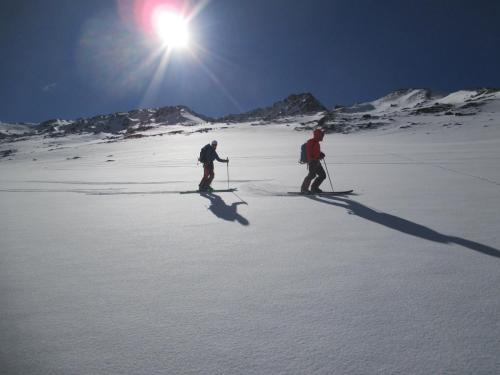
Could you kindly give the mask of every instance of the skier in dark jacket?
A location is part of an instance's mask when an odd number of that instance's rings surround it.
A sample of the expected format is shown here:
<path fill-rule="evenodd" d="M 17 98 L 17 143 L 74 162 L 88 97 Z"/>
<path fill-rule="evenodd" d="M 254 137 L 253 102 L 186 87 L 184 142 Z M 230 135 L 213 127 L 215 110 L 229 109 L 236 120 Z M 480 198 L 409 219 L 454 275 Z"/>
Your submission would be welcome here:
<path fill-rule="evenodd" d="M 321 152 L 320 143 L 323 139 L 325 133 L 320 129 L 315 129 L 313 132 L 313 138 L 309 139 L 306 144 L 306 154 L 309 172 L 302 183 L 301 190 L 302 193 L 319 193 L 323 191 L 319 187 L 326 177 L 326 174 L 321 164 L 320 160 L 324 158 L 325 154 Z M 314 181 L 311 186 L 311 190 L 309 192 L 309 186 L 314 178 Z"/>
<path fill-rule="evenodd" d="M 201 149 L 199 161 L 203 163 L 204 173 L 203 177 L 199 184 L 199 191 L 212 191 L 211 185 L 215 175 L 214 172 L 214 160 L 224 163 L 228 163 L 228 158 L 222 160 L 218 155 L 216 151 L 217 145 L 217 141 L 215 140 L 210 143 L 206 145 Z"/>

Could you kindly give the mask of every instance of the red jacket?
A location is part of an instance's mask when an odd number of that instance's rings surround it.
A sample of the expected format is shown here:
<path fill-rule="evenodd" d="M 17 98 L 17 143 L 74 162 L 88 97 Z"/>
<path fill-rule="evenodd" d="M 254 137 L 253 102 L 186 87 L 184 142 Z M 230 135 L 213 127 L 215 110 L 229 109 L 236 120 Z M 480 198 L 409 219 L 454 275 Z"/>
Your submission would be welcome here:
<path fill-rule="evenodd" d="M 324 134 L 322 130 L 320 129 L 315 129 L 313 133 L 313 138 L 309 139 L 306 144 L 306 153 L 307 161 L 309 162 L 313 160 L 320 160 L 321 154 L 320 143 L 319 143 L 323 138 Z"/>

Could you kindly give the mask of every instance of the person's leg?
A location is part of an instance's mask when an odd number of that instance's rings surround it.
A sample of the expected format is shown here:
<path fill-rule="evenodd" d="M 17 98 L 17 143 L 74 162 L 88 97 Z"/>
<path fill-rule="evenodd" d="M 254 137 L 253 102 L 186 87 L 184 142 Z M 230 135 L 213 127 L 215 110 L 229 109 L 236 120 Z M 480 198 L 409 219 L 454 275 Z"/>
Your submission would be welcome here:
<path fill-rule="evenodd" d="M 321 192 L 321 190 L 319 187 L 322 182 L 326 179 L 326 173 L 322 166 L 320 162 L 318 162 L 318 167 L 317 165 L 316 172 L 317 176 L 313 183 L 311 187 L 311 191 L 314 192 Z"/>
<path fill-rule="evenodd" d="M 200 182 L 199 186 L 199 190 L 206 190 L 210 183 L 208 183 L 209 178 L 210 174 L 210 170 L 209 166 L 205 165 L 204 166 L 204 174 L 202 179 Z"/>
<path fill-rule="evenodd" d="M 212 168 L 209 169 L 206 181 L 206 186 L 209 187 L 210 187 L 215 175 L 213 166 Z"/>
<path fill-rule="evenodd" d="M 316 168 L 317 170 L 316 162 L 313 161 L 308 164 L 309 173 L 305 178 L 302 184 L 301 188 L 301 192 L 308 192 L 309 190 L 309 185 L 316 175 Z"/>

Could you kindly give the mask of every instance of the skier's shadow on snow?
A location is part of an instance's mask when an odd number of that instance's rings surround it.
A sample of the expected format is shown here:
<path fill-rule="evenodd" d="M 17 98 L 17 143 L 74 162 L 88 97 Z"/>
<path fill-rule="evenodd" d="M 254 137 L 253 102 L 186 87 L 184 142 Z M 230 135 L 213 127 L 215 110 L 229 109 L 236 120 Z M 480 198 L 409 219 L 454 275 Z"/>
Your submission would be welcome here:
<path fill-rule="evenodd" d="M 500 250 L 486 245 L 458 237 L 445 235 L 425 226 L 416 223 L 387 213 L 377 211 L 355 201 L 337 196 L 333 197 L 322 196 L 324 197 L 309 196 L 310 199 L 320 202 L 344 208 L 350 213 L 365 219 L 385 226 L 392 229 L 417 237 L 432 241 L 446 244 L 455 243 L 478 252 L 495 257 L 500 257 Z"/>
<path fill-rule="evenodd" d="M 200 195 L 210 200 L 211 205 L 208 208 L 214 215 L 223 220 L 230 221 L 235 221 L 245 226 L 249 226 L 249 221 L 244 217 L 237 212 L 237 206 L 243 204 L 248 204 L 243 201 L 233 203 L 228 206 L 220 196 L 213 193 L 205 192 L 204 193 L 200 193 Z"/>

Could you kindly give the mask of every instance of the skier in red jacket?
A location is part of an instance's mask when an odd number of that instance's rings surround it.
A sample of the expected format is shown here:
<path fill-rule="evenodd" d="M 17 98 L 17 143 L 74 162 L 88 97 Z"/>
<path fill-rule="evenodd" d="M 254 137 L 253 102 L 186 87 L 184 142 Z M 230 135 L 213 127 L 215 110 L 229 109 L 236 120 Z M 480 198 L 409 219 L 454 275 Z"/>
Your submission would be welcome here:
<path fill-rule="evenodd" d="M 324 133 L 320 128 L 313 130 L 313 138 L 309 139 L 306 144 L 306 154 L 309 172 L 302 183 L 301 190 L 302 193 L 321 193 L 322 191 L 319 187 L 321 183 L 325 180 L 326 174 L 321 164 L 320 160 L 324 158 L 325 154 L 321 152 L 320 143 L 323 139 Z M 309 186 L 314 178 L 314 181 L 311 186 L 311 190 L 309 190 Z"/>

